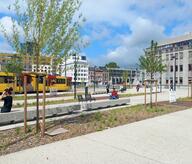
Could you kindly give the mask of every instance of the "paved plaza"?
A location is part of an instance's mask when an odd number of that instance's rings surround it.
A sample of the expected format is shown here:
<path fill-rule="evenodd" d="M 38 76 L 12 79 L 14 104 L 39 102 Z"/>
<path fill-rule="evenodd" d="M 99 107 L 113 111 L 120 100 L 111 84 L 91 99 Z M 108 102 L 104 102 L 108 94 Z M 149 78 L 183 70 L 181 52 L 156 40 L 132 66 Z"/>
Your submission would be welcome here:
<path fill-rule="evenodd" d="M 123 164 L 191 164 L 192 160 L 192 118 L 192 109 L 182 111 L 150 119 L 145 120 L 99 132 L 94 133 L 46 145 L 34 148 L 11 154 L 0 157 L 0 163 L 5 164 L 51 164 Z"/>

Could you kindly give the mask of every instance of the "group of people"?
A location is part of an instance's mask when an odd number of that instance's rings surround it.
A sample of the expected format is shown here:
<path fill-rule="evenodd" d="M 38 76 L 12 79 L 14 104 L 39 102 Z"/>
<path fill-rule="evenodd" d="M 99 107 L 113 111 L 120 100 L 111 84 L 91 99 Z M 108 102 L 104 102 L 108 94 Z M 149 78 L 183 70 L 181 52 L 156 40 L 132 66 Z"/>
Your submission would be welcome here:
<path fill-rule="evenodd" d="M 0 99 L 4 101 L 3 107 L 1 107 L 1 113 L 4 113 L 11 112 L 12 104 L 13 100 L 12 95 L 13 89 L 11 86 L 10 88 L 6 88 L 2 94 Z"/>

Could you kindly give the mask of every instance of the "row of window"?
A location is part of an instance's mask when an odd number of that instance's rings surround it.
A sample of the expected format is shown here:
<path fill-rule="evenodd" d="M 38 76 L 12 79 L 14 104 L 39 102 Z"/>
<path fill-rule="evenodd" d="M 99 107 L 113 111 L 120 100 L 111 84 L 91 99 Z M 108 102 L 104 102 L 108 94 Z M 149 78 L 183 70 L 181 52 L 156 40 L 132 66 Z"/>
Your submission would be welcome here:
<path fill-rule="evenodd" d="M 10 76 L 0 76 L 0 83 L 12 83 L 14 79 L 14 77 Z"/>
<path fill-rule="evenodd" d="M 188 64 L 188 71 L 192 71 L 192 64 Z M 179 72 L 183 72 L 183 65 L 179 65 Z M 170 72 L 171 72 L 175 71 L 173 69 L 173 66 L 170 66 Z M 177 73 L 178 71 L 178 65 L 175 66 L 175 70 Z"/>
<path fill-rule="evenodd" d="M 183 72 L 183 65 L 179 65 L 179 72 Z M 170 72 L 173 72 L 173 66 L 170 66 Z M 177 73 L 178 69 L 178 65 L 175 66 L 175 70 Z"/>
<path fill-rule="evenodd" d="M 166 61 L 173 60 L 174 58 L 178 59 L 178 56 L 181 61 L 183 58 L 183 52 L 179 52 L 179 55 L 178 53 L 172 54 L 166 54 Z"/>
<path fill-rule="evenodd" d="M 179 79 L 179 84 L 183 84 L 183 78 L 181 76 Z M 178 84 L 178 77 L 175 78 L 175 83 Z M 174 83 L 173 82 L 173 79 L 171 77 L 170 79 L 170 84 Z M 166 80 L 166 84 L 169 84 L 169 80 Z"/>
<path fill-rule="evenodd" d="M 88 79 L 86 78 L 77 78 L 77 80 L 82 81 L 86 81 Z"/>
<path fill-rule="evenodd" d="M 77 76 L 87 76 L 87 74 L 82 74 L 78 73 Z"/>

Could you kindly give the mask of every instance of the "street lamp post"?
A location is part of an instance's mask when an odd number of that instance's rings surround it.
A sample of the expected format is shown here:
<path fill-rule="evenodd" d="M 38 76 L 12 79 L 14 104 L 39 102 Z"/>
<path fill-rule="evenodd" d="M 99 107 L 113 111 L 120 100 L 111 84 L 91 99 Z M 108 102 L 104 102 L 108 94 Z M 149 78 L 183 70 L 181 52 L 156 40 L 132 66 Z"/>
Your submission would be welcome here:
<path fill-rule="evenodd" d="M 74 67 L 74 99 L 76 99 L 76 94 L 77 96 L 76 92 L 76 88 L 77 74 L 77 57 L 75 52 L 75 56 Z"/>
<path fill-rule="evenodd" d="M 176 91 L 176 59 L 177 59 L 176 55 L 172 57 L 172 60 L 174 60 L 173 63 L 174 63 L 173 66 L 173 90 Z M 178 68 L 177 67 L 177 69 L 178 69 Z"/>
<path fill-rule="evenodd" d="M 95 90 L 96 86 L 95 87 L 96 79 L 96 66 L 94 66 L 94 92 L 95 94 Z"/>

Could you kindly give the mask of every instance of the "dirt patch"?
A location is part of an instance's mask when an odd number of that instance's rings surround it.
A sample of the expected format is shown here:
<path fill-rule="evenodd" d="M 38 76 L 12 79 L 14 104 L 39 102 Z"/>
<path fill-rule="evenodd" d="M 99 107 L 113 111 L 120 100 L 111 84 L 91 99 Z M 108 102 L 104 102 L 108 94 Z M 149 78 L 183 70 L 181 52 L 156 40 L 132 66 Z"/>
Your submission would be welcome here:
<path fill-rule="evenodd" d="M 143 105 L 139 105 L 130 107 L 125 107 L 123 108 L 89 114 L 83 114 L 74 118 L 70 118 L 56 121 L 47 123 L 46 126 L 47 130 L 51 130 L 59 128 L 63 128 L 68 130 L 68 132 L 63 134 L 52 137 L 46 135 L 43 139 L 39 134 L 35 134 L 35 126 L 30 126 L 28 134 L 24 134 L 24 128 L 19 128 L 3 131 L 0 132 L 0 155 L 8 154 L 14 152 L 34 147 L 50 143 L 57 141 L 79 136 L 98 131 L 134 122 L 161 115 L 186 109 L 192 106 L 192 102 L 179 102 L 176 104 L 171 104 L 167 102 L 160 102 L 157 107 L 149 108 L 149 107 L 145 110 Z"/>

